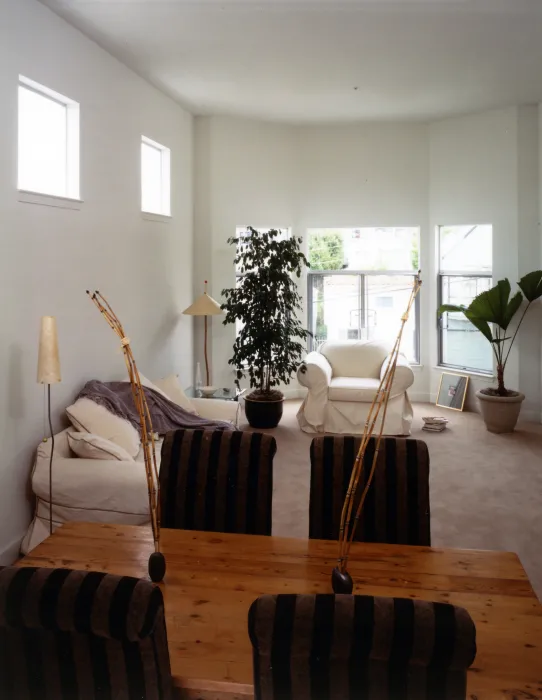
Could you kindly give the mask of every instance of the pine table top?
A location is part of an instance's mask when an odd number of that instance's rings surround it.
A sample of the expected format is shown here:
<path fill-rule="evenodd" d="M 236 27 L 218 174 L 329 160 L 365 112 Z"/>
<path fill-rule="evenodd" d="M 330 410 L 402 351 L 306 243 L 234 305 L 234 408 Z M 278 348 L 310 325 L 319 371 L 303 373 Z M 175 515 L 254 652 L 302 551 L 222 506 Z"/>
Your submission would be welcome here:
<path fill-rule="evenodd" d="M 251 602 L 262 593 L 331 593 L 330 575 L 337 555 L 337 543 L 327 541 L 162 529 L 160 545 L 168 563 L 163 589 L 172 671 L 182 698 L 245 700 L 252 697 L 252 653 L 247 631 L 247 613 Z M 542 608 L 516 554 L 504 552 L 354 543 L 348 568 L 355 582 L 354 593 L 384 596 L 407 597 L 450 602 L 467 608 L 477 627 L 477 657 L 468 674 L 468 698 L 479 700 L 525 698 L 542 700 Z M 151 528 L 119 525 L 69 522 L 62 527 L 19 562 L 19 566 L 65 567 L 146 578 L 149 553 L 153 551 Z"/>

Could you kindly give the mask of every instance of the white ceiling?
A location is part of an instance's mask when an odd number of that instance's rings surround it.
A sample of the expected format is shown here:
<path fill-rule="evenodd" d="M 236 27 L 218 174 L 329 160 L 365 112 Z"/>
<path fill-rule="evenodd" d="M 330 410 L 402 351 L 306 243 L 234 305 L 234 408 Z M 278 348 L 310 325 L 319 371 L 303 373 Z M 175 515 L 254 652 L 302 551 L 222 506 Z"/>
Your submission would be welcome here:
<path fill-rule="evenodd" d="M 145 78 L 197 114 L 232 114 L 300 123 L 392 119 L 427 119 L 509 105 L 542 101 L 542 0 L 280 0 L 41 0 Z"/>

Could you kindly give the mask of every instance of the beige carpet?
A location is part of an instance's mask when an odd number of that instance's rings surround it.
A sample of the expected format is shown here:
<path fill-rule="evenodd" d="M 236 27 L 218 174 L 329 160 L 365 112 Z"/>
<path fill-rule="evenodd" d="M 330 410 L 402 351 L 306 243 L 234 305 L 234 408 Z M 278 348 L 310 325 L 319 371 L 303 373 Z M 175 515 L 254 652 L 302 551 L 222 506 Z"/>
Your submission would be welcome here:
<path fill-rule="evenodd" d="M 452 411 L 425 404 L 415 404 L 412 436 L 425 440 L 429 447 L 431 462 L 431 516 L 432 542 L 436 546 L 504 550 L 518 553 L 537 594 L 542 598 L 542 424 L 521 423 L 514 434 L 494 435 L 486 431 L 479 414 Z M 287 401 L 281 425 L 269 432 L 277 438 L 278 447 L 274 468 L 273 535 L 307 538 L 310 467 L 309 452 L 311 436 L 301 432 L 295 418 L 300 401 Z M 421 431 L 422 415 L 446 415 L 450 421 L 448 429 L 439 435 Z"/>

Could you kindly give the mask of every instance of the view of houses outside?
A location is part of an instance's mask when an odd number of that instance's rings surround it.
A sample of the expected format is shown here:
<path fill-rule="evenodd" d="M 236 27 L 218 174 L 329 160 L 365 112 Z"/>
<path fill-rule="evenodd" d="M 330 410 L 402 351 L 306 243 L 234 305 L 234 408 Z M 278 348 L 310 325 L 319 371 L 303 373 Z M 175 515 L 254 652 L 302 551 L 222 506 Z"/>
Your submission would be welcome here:
<path fill-rule="evenodd" d="M 311 270 L 309 277 L 312 301 L 309 317 L 309 328 L 315 335 L 313 347 L 325 340 L 380 340 L 393 343 L 399 330 L 401 317 L 407 305 L 418 264 L 418 251 L 419 229 L 411 227 L 381 228 L 383 227 L 343 229 L 311 229 L 308 233 L 309 246 L 308 253 Z M 417 361 L 417 333 L 416 314 L 412 313 L 403 334 L 402 351 L 411 361 Z M 377 272 L 389 274 L 370 274 Z"/>

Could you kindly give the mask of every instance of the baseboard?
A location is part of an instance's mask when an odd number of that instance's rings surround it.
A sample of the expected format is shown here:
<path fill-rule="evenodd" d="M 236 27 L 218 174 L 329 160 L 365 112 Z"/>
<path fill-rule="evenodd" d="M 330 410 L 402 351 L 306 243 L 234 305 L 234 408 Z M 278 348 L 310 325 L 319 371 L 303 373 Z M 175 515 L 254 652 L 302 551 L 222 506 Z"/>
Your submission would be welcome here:
<path fill-rule="evenodd" d="M 23 534 L 14 540 L 0 551 L 0 566 L 6 566 L 10 565 L 17 560 L 20 554 L 20 546 L 23 536 Z"/>
<path fill-rule="evenodd" d="M 294 388 L 292 387 L 281 390 L 286 400 L 303 399 L 305 395 L 307 390 L 302 388 Z"/>
<path fill-rule="evenodd" d="M 542 422 L 542 416 L 540 410 L 526 409 L 522 409 L 521 411 L 519 420 L 522 421 L 540 423 Z"/>
<path fill-rule="evenodd" d="M 418 403 L 432 403 L 435 402 L 431 400 L 431 396 L 429 392 L 414 392 L 408 391 L 408 396 L 411 402 Z"/>

